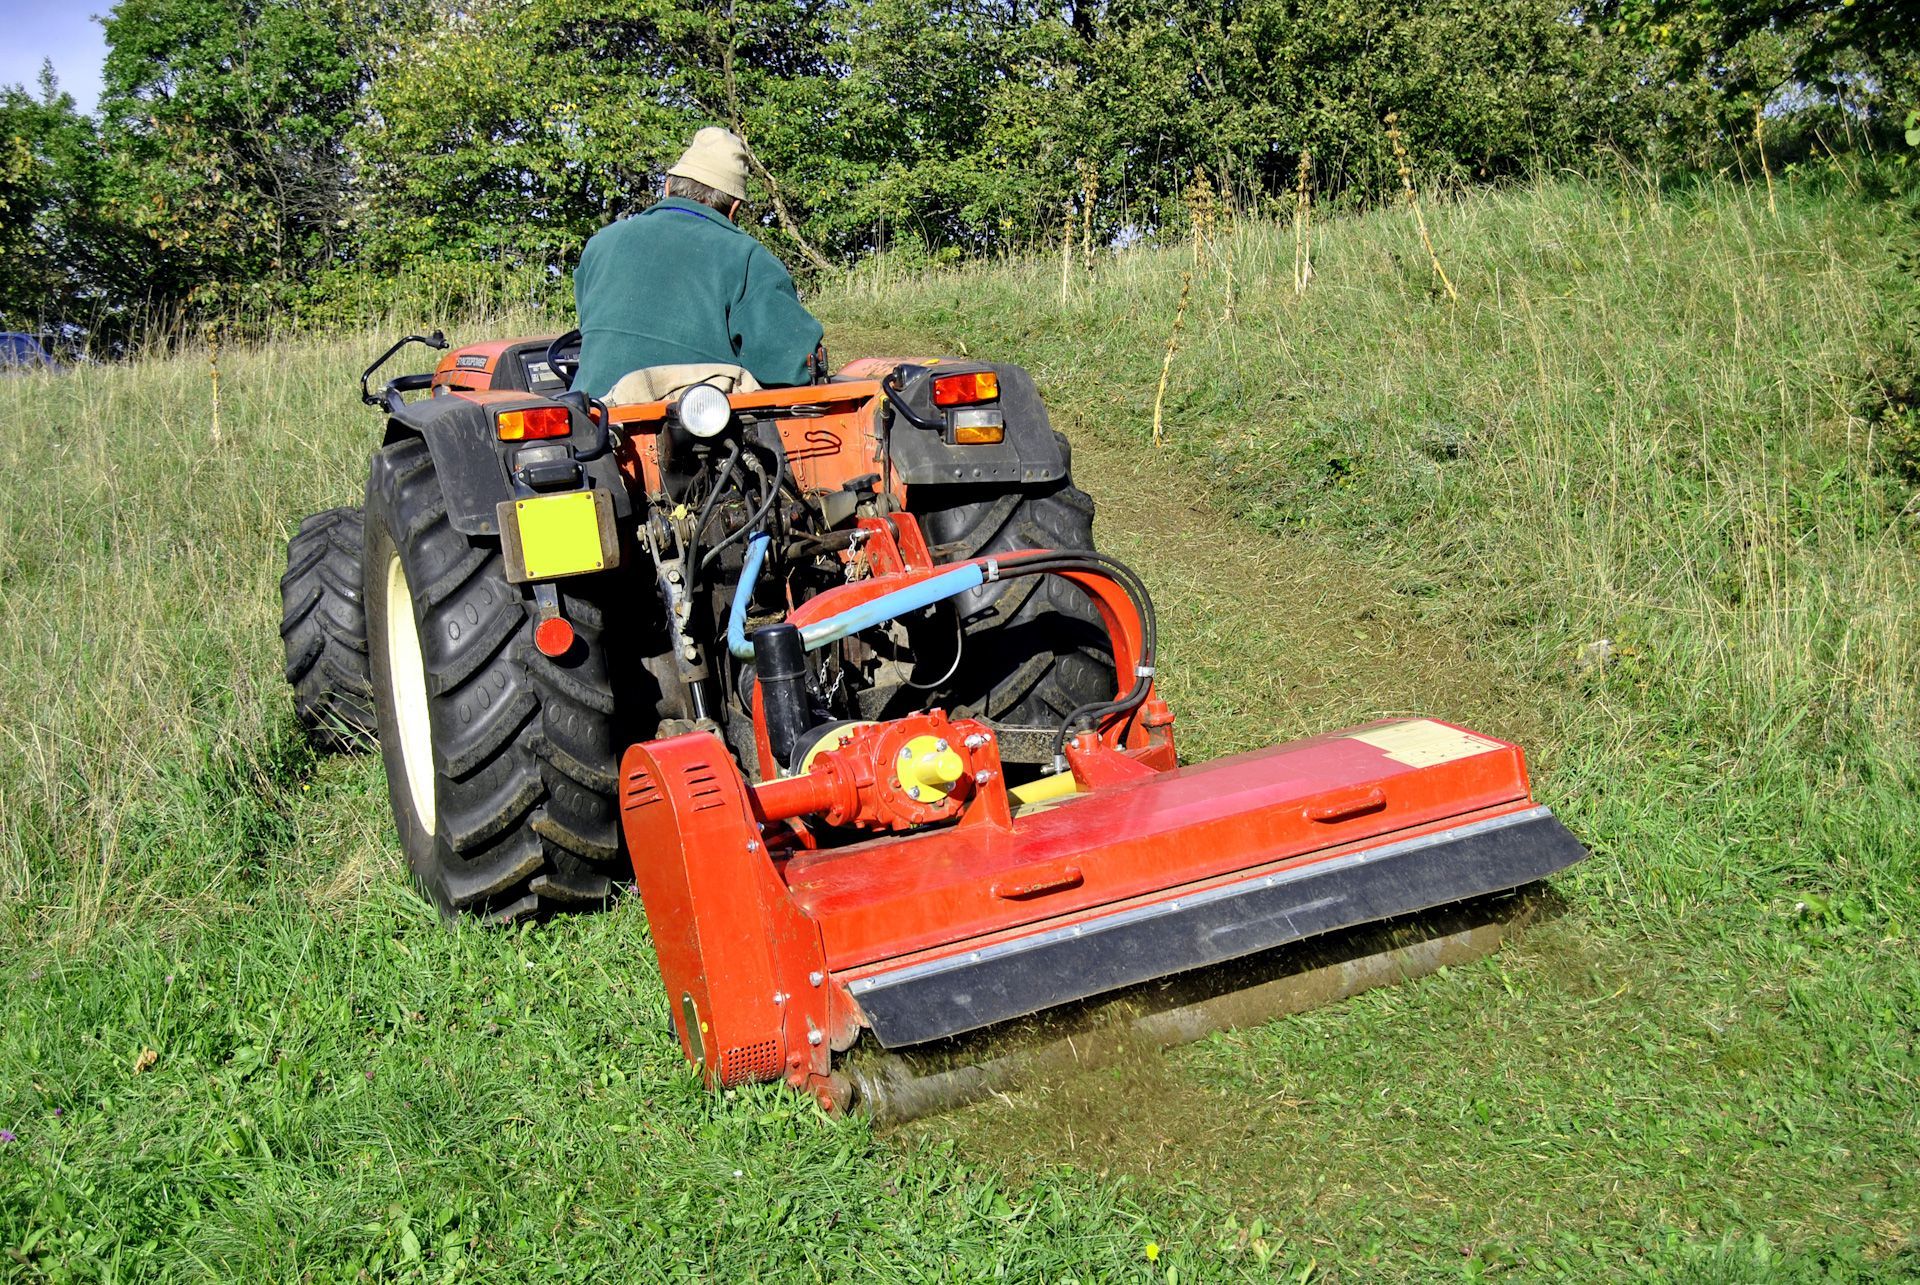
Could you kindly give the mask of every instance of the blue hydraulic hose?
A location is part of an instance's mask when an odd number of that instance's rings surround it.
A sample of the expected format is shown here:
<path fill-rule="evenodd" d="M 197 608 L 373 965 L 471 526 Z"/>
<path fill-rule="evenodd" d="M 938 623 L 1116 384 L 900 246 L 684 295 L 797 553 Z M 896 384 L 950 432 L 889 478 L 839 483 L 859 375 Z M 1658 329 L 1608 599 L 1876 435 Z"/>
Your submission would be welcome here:
<path fill-rule="evenodd" d="M 857 632 L 959 594 L 983 584 L 987 578 L 984 565 L 974 564 L 949 571 L 881 596 L 832 617 L 802 626 L 801 635 L 805 650 L 814 650 Z M 730 653 L 741 660 L 751 659 L 754 654 L 752 643 L 745 635 L 745 617 L 770 537 L 762 533 L 749 541 L 741 574 L 729 615 L 727 636 Z"/>
<path fill-rule="evenodd" d="M 751 659 L 754 654 L 752 645 L 745 635 L 745 618 L 755 585 L 759 576 L 769 542 L 769 535 L 762 533 L 749 538 L 741 574 L 730 609 L 727 628 L 728 645 L 732 655 L 742 660 Z"/>
<path fill-rule="evenodd" d="M 982 565 L 968 565 L 886 594 L 832 617 L 803 626 L 800 633 L 807 650 L 816 649 L 852 634 L 952 597 L 983 584 L 986 578 Z"/>

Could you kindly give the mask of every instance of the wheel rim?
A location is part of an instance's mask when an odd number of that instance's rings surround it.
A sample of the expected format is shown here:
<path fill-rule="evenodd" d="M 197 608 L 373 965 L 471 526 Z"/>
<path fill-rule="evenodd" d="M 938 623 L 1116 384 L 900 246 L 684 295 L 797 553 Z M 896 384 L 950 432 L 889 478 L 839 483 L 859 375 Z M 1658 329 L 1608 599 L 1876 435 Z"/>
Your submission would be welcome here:
<path fill-rule="evenodd" d="M 386 654 L 400 756 L 415 812 L 423 828 L 430 833 L 436 828 L 434 770 L 424 666 L 410 589 L 397 553 L 390 558 L 387 569 L 386 620 Z"/>

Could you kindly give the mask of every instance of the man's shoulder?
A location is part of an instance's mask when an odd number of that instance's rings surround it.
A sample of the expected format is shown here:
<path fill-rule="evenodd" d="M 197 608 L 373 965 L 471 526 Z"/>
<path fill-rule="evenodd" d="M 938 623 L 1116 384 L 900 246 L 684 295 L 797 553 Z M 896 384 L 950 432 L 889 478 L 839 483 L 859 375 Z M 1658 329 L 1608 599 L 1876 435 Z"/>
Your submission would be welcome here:
<path fill-rule="evenodd" d="M 742 238 L 748 243 L 746 254 L 750 273 L 760 278 L 784 283 L 789 290 L 793 288 L 791 274 L 784 262 L 774 252 L 758 239 L 749 235 Z"/>
<path fill-rule="evenodd" d="M 582 250 L 580 263 L 583 267 L 626 240 L 633 232 L 628 226 L 634 221 L 629 215 L 602 227 L 589 236 Z"/>
<path fill-rule="evenodd" d="M 624 215 L 605 225 L 593 233 L 588 239 L 587 245 L 614 243 L 629 238 L 642 231 L 642 222 L 639 216 L 641 212 L 635 212 Z"/>

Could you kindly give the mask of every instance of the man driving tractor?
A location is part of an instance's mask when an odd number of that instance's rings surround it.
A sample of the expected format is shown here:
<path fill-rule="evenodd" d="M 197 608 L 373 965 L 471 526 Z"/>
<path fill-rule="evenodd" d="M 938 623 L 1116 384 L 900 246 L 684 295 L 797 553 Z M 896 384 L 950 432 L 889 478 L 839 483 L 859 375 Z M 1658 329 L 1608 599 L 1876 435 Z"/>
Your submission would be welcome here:
<path fill-rule="evenodd" d="M 724 391 L 745 391 L 755 386 L 789 386 L 810 382 L 809 360 L 818 351 L 824 329 L 800 302 L 789 273 L 768 249 L 733 222 L 746 202 L 747 158 L 743 140 L 726 129 L 703 127 L 665 177 L 662 199 L 641 213 L 604 228 L 588 241 L 574 279 L 581 336 L 580 363 L 572 386 L 604 399 L 631 372 L 676 367 L 678 372 L 631 391 L 643 401 L 695 382 L 725 378 Z"/>
<path fill-rule="evenodd" d="M 362 373 L 361 396 L 384 417 L 360 504 L 311 516 L 289 542 L 280 627 L 298 714 L 318 745 L 379 742 L 396 836 L 415 880 L 441 912 L 499 924 L 606 905 L 630 879 L 643 901 L 664 1000 L 687 1060 L 716 1088 L 782 1078 L 833 1111 L 864 1103 L 882 1115 L 997 1087 L 986 1067 L 942 1062 L 928 1074 L 834 1062 L 860 1039 L 904 1051 L 1117 992 L 1128 1024 L 1145 985 L 1178 1001 L 1122 1037 L 1131 1047 L 1264 1002 L 1236 984 L 1207 997 L 1172 980 L 1321 934 L 1391 923 L 1308 974 L 1293 955 L 1257 987 L 1307 977 L 1285 997 L 1347 993 L 1490 951 L 1526 900 L 1504 896 L 1585 857 L 1585 849 L 1533 795 L 1520 747 L 1434 719 L 1398 717 L 1207 763 L 1180 763 L 1171 708 L 1156 693 L 1159 620 L 1141 576 L 1095 547 L 1093 511 L 1029 373 L 1014 363 L 938 356 L 854 362 L 829 383 L 804 383 L 820 330 L 774 257 L 736 227 L 747 158 L 738 138 L 705 129 L 669 174 L 666 200 L 595 237 L 576 276 L 588 355 L 578 383 L 604 405 L 554 395 L 565 337 L 538 335 L 451 347 L 441 335 L 404 337 Z M 386 359 L 417 342 L 442 352 L 435 367 L 366 384 Z M 797 385 L 731 395 L 750 381 Z"/>

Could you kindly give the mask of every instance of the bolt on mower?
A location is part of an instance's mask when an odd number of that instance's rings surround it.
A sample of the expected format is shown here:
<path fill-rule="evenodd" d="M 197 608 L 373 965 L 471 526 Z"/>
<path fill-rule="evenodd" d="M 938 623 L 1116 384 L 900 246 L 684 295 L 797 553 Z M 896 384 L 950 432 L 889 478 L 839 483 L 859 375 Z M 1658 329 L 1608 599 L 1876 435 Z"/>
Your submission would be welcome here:
<path fill-rule="evenodd" d="M 1164 1044 L 1409 976 L 1494 948 L 1528 887 L 1586 854 L 1532 791 L 1518 746 L 1428 717 L 1385 720 L 1204 764 L 1180 763 L 1173 714 L 1155 687 L 1159 624 L 1142 578 L 1093 546 L 1093 501 L 1072 482 L 1070 449 L 1018 365 L 947 358 L 857 361 L 806 386 L 758 390 L 736 367 L 640 372 L 601 401 L 569 389 L 578 334 L 450 346 L 438 333 L 402 339 L 362 374 L 361 396 L 385 418 L 362 504 L 309 517 L 292 538 L 282 600 L 288 671 L 301 721 L 324 746 L 379 745 L 399 839 L 416 882 L 443 912 L 500 921 L 601 905 L 628 882 L 641 894 L 682 1051 L 713 1086 L 781 1078 L 833 1108 L 910 1115 L 1009 1084 L 1008 1057 L 955 1067 L 968 1034 L 1127 997 L 1131 1036 Z M 444 351 L 434 368 L 368 387 L 374 372 L 411 342 Z M 841 1056 L 858 1043 L 922 1057 L 917 1069 Z M 1321 957 L 1276 950 L 1313 938 Z"/>

